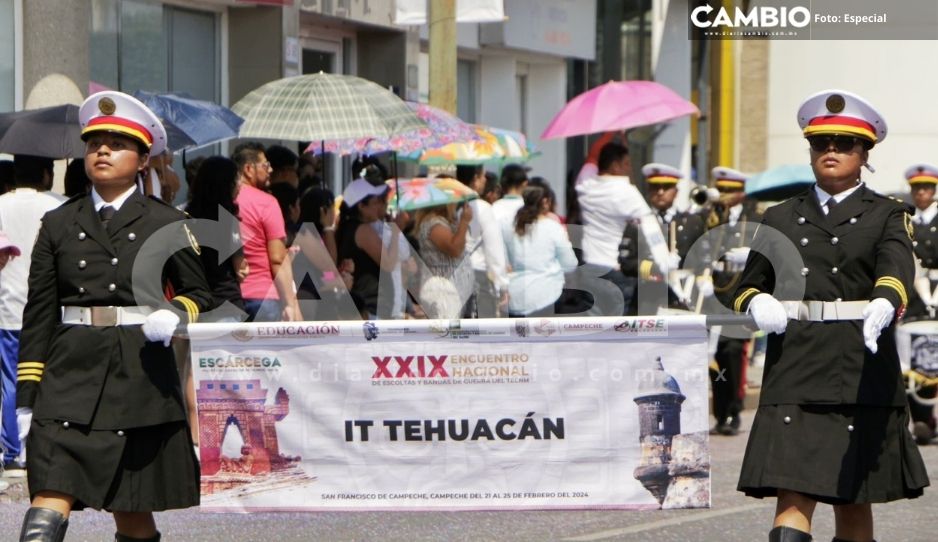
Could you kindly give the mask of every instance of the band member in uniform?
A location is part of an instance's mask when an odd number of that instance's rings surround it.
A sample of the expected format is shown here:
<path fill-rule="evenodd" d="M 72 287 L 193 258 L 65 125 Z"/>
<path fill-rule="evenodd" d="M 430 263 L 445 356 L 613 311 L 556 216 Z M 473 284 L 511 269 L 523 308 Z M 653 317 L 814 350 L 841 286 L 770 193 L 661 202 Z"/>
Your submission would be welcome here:
<path fill-rule="evenodd" d="M 194 321 L 212 302 L 200 260 L 198 243 L 181 220 L 185 215 L 161 201 L 142 195 L 135 184 L 140 172 L 146 171 L 149 154 L 159 155 L 165 147 L 166 133 L 158 118 L 139 101 L 121 92 L 107 91 L 92 95 L 80 106 L 79 117 L 86 146 L 85 167 L 94 187 L 90 194 L 75 197 L 45 215 L 33 252 L 18 367 L 17 410 L 22 432 L 28 426 L 27 476 L 32 501 L 22 526 L 21 541 L 62 541 L 71 511 L 88 507 L 113 512 L 118 541 L 160 540 L 151 512 L 199 504 L 199 469 L 188 426 L 171 341 L 178 324 Z M 174 294 L 169 303 L 164 293 L 170 286 Z"/>
<path fill-rule="evenodd" d="M 650 163 L 641 168 L 648 187 L 648 200 L 662 230 L 670 253 L 680 257 L 681 271 L 696 273 L 697 292 L 705 297 L 713 295 L 713 284 L 709 272 L 703 274 L 703 269 L 685 270 L 685 259 L 694 243 L 706 232 L 705 222 L 699 214 L 678 211 L 674 204 L 677 193 L 677 184 L 683 176 L 679 169 L 664 164 Z M 663 275 L 644 244 L 639 245 L 639 225 L 634 221 L 628 221 L 620 246 L 619 263 L 624 275 L 638 277 L 638 290 L 644 282 L 669 282 L 667 308 L 693 309 L 690 296 L 682 296 L 683 291 L 676 292 L 674 288 L 683 290 L 683 281 L 674 281 Z M 639 296 L 635 294 L 629 314 L 655 314 L 659 305 L 639 306 Z M 710 254 L 705 248 L 704 253 Z"/>
<path fill-rule="evenodd" d="M 769 334 L 761 395 L 742 466 L 738 489 L 753 497 L 777 496 L 777 509 L 769 541 L 811 541 L 811 521 L 817 502 L 834 505 L 836 541 L 873 541 L 872 503 L 918 497 L 929 483 L 924 464 L 908 430 L 909 418 L 895 339 L 895 323 L 905 310 L 914 272 L 909 206 L 872 192 L 861 180 L 861 167 L 867 164 L 870 149 L 885 138 L 888 126 L 877 110 L 859 96 L 837 89 L 814 94 L 803 102 L 796 117 L 808 142 L 816 184 L 802 194 L 767 210 L 753 241 L 752 251 L 735 296 L 734 309 L 750 313 L 758 327 Z"/>
<path fill-rule="evenodd" d="M 732 309 L 733 296 L 749 253 L 749 242 L 761 217 L 755 201 L 747 200 L 745 196 L 746 175 L 729 167 L 714 167 L 711 172 L 715 186 L 720 195 L 719 201 L 713 204 L 708 215 L 707 224 L 710 229 L 718 228 L 709 235 L 713 248 L 713 280 L 715 295 L 707 304 L 707 314 L 719 312 L 716 302 L 726 309 Z M 731 436 L 738 434 L 745 393 L 747 354 L 751 340 L 740 335 L 749 335 L 736 328 L 733 333 L 724 333 L 719 337 L 715 355 L 716 366 L 712 372 L 713 410 L 717 422 L 710 433 Z"/>
<path fill-rule="evenodd" d="M 916 164 L 906 170 L 905 177 L 909 184 L 915 210 L 912 220 L 914 231 L 913 248 L 919 263 L 914 289 L 910 293 L 910 301 L 905 320 L 919 319 L 938 320 L 933 295 L 938 284 L 938 204 L 935 200 L 936 186 L 938 182 L 938 167 L 928 164 Z M 933 405 L 916 400 L 910 396 L 908 401 L 913 422 L 913 433 L 918 444 L 928 444 L 936 434 L 936 422 Z M 916 392 L 917 396 L 927 400 L 936 398 L 936 386 L 925 384 Z"/>

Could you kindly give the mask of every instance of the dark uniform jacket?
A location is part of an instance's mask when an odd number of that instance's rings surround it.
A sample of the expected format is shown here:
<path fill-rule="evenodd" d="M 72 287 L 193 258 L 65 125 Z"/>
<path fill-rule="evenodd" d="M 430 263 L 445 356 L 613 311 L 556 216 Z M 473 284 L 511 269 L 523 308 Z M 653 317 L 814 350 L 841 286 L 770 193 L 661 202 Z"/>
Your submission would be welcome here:
<path fill-rule="evenodd" d="M 741 214 L 735 224 L 729 225 L 729 209 L 717 203 L 711 210 L 707 218 L 707 227 L 711 229 L 722 227 L 717 231 L 713 232 L 710 236 L 712 242 L 713 260 L 717 261 L 712 274 L 715 295 L 708 303 L 707 310 L 708 314 L 722 312 L 717 308 L 713 307 L 711 303 L 717 302 L 727 309 L 732 309 L 733 305 L 734 294 L 741 278 L 741 267 L 737 268 L 725 261 L 724 256 L 731 249 L 750 246 L 750 241 L 756 229 L 762 218 L 755 201 L 744 200 Z"/>
<path fill-rule="evenodd" d="M 813 188 L 767 211 L 753 242 L 753 249 L 736 292 L 735 309 L 745 313 L 751 300 L 759 293 L 772 293 L 778 300 L 865 301 L 880 297 L 887 299 L 896 309 L 897 318 L 902 316 L 914 272 L 908 205 L 889 199 L 862 186 L 836 206 L 825 217 Z M 865 349 L 861 319 L 817 322 L 789 320 L 785 334 L 769 334 L 760 404 L 853 404 L 902 407 L 906 402 L 895 344 L 895 323 L 883 330 L 876 355 Z M 768 258 L 778 263 L 775 270 Z M 797 295 L 803 282 L 803 296 Z"/>
<path fill-rule="evenodd" d="M 638 277 L 639 281 L 654 282 L 661 282 L 666 280 L 652 259 L 649 248 L 643 238 L 640 244 L 640 223 L 631 220 L 626 226 L 619 248 L 619 262 L 622 273 L 628 277 Z M 689 263 L 684 261 L 690 249 L 706 231 L 705 223 L 701 215 L 685 212 L 677 212 L 667 221 L 659 212 L 658 217 L 669 251 L 673 243 L 677 253 L 680 257 L 682 269 L 687 268 Z M 692 271 L 699 274 L 701 261 L 709 255 L 709 244 L 702 248 L 698 246 L 695 250 L 695 259 Z M 668 289 L 668 307 L 686 309 L 673 291 Z M 653 314 L 655 307 L 633 308 L 629 314 Z M 637 296 L 632 298 L 637 302 Z"/>
<path fill-rule="evenodd" d="M 934 269 L 938 269 L 938 215 L 928 223 L 922 224 L 913 221 L 914 235 L 913 244 L 915 255 L 920 261 L 921 265 L 927 272 Z M 907 320 L 926 317 L 930 314 L 927 306 L 914 288 L 909 293 L 910 298 L 909 307 L 906 316 Z M 938 280 L 933 279 L 935 273 L 929 273 L 929 290 L 933 291 L 938 284 Z"/>
<path fill-rule="evenodd" d="M 647 243 L 639 246 L 640 224 L 630 221 L 626 226 L 620 246 L 619 259 L 620 268 L 625 276 L 637 276 L 643 280 L 662 280 L 661 274 L 651 257 Z M 659 220 L 669 250 L 672 244 L 670 223 L 676 224 L 673 230 L 675 236 L 674 243 L 678 254 L 683 261 L 687 256 L 690 249 L 694 244 L 707 230 L 703 219 L 700 215 L 686 212 L 676 212 L 668 223 L 659 215 Z"/>
<path fill-rule="evenodd" d="M 118 429 L 147 426 L 185 419 L 179 379 L 172 349 L 160 343 L 146 341 L 139 325 L 101 327 L 63 324 L 61 306 L 147 306 L 172 309 L 181 315 L 181 322 L 194 321 L 200 311 L 209 310 L 212 300 L 199 258 L 197 242 L 181 221 L 185 215 L 168 205 L 135 192 L 124 203 L 105 229 L 96 213 L 91 195 L 74 198 L 45 215 L 33 251 L 28 284 L 29 290 L 20 342 L 17 393 L 17 407 L 32 407 L 34 419 L 64 421 L 100 429 Z M 173 287 L 175 296 L 168 304 L 163 289 L 165 277 Z M 147 243 L 159 229 L 168 226 Z"/>

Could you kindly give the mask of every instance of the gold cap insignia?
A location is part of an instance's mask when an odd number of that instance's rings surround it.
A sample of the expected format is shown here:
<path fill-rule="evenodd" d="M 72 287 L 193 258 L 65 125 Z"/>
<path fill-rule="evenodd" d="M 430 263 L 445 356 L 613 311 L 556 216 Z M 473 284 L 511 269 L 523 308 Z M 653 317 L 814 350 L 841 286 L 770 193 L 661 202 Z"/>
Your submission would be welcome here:
<path fill-rule="evenodd" d="M 105 115 L 112 115 L 116 110 L 116 104 L 112 99 L 108 97 L 104 97 L 98 101 L 98 107 L 101 113 Z"/>
<path fill-rule="evenodd" d="M 827 98 L 826 102 L 826 106 L 829 112 L 834 113 L 839 113 L 843 111 L 845 107 L 845 101 L 843 96 L 838 94 L 832 94 Z"/>

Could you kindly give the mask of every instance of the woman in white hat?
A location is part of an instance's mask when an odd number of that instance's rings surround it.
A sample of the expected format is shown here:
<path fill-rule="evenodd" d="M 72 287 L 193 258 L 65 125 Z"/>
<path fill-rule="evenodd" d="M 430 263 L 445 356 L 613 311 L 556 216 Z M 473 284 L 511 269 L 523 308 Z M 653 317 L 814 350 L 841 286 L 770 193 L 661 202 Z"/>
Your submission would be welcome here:
<path fill-rule="evenodd" d="M 872 503 L 919 497 L 929 482 L 922 459 L 908 430 L 909 419 L 895 339 L 895 322 L 903 316 L 914 274 L 910 207 L 870 190 L 861 180 L 861 168 L 868 165 L 869 151 L 886 137 L 886 122 L 868 102 L 849 92 L 830 89 L 807 98 L 798 112 L 798 121 L 809 144 L 816 184 L 804 193 L 766 211 L 735 297 L 735 309 L 751 314 L 759 328 L 769 333 L 762 390 L 737 488 L 753 497 L 777 496 L 777 508 L 769 541 L 810 542 L 811 521 L 817 502 L 834 505 L 837 542 L 867 542 L 873 539 Z"/>
<path fill-rule="evenodd" d="M 90 96 L 80 108 L 79 116 L 86 145 L 85 168 L 94 186 L 90 194 L 77 196 L 45 215 L 33 252 L 18 362 L 17 411 L 21 434 L 28 431 L 27 477 L 32 501 L 22 526 L 21 541 L 62 541 L 71 511 L 88 507 L 113 512 L 118 541 L 160 540 L 151 512 L 199 504 L 199 473 L 170 342 L 179 323 L 188 323 L 213 305 L 194 236 L 181 221 L 185 215 L 159 200 L 142 195 L 136 183 L 151 154 L 160 154 L 165 146 L 166 133 L 156 116 L 144 105 L 126 94 L 109 91 Z M 166 302 L 164 277 L 175 294 Z"/>

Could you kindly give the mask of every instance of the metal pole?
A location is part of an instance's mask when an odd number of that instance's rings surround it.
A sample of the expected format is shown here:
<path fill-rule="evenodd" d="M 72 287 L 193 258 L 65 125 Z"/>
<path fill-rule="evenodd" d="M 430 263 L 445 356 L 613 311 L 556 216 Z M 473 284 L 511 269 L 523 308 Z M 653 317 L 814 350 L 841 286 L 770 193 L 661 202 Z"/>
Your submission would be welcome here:
<path fill-rule="evenodd" d="M 456 0 L 429 0 L 428 5 L 429 39 L 429 96 L 430 104 L 455 115 L 457 106 L 456 4 Z"/>

